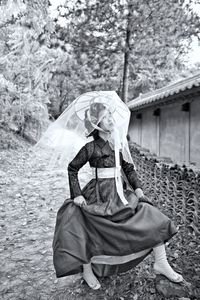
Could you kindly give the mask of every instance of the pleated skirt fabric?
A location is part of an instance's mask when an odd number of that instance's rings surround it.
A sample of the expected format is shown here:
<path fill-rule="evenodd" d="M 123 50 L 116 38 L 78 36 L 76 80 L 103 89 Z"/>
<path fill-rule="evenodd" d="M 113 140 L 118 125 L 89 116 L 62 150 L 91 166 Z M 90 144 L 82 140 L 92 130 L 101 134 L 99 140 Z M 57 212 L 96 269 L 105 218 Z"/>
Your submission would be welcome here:
<path fill-rule="evenodd" d="M 132 268 L 138 264 L 151 252 L 153 247 L 161 243 L 168 241 L 177 231 L 171 220 L 155 207 L 147 203 L 139 203 L 136 207 L 130 206 L 118 209 L 114 213 L 105 215 L 96 213 L 89 209 L 93 206 L 83 207 L 76 206 L 72 199 L 67 199 L 58 211 L 57 216 L 53 244 L 53 260 L 57 278 L 82 272 L 82 265 L 92 262 L 94 272 L 98 277 L 102 277 L 126 271 Z"/>

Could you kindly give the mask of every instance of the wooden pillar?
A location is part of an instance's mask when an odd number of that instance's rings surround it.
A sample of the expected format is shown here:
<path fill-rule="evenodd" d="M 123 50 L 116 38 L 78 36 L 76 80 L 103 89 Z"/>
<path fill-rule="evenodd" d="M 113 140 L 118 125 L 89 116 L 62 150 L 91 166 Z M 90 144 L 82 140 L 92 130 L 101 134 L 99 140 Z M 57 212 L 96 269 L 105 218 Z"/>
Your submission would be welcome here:
<path fill-rule="evenodd" d="M 184 134 L 185 132 L 184 141 L 184 163 L 187 165 L 191 164 L 190 163 L 190 103 L 186 103 L 182 105 L 182 109 L 184 116 L 183 121 L 184 119 Z"/>
<path fill-rule="evenodd" d="M 160 156 L 160 116 L 157 116 L 156 119 L 156 155 L 159 156 Z"/>
<path fill-rule="evenodd" d="M 161 112 L 160 108 L 158 108 L 155 110 L 154 111 L 153 115 L 155 116 L 156 128 L 156 155 L 159 156 L 160 156 L 160 118 Z"/>
<path fill-rule="evenodd" d="M 138 121 L 138 143 L 141 147 L 142 145 L 142 113 L 138 113 L 136 116 L 136 118 Z"/>
<path fill-rule="evenodd" d="M 142 145 L 142 117 L 140 120 L 140 136 L 139 134 L 140 142 L 141 147 Z"/>

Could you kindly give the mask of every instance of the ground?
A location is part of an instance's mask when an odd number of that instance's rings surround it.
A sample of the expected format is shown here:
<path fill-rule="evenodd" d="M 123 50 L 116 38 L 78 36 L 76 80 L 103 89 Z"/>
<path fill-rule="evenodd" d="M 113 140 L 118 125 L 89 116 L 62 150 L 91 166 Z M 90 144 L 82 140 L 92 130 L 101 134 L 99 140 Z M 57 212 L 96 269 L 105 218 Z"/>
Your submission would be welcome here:
<path fill-rule="evenodd" d="M 93 300 L 97 299 L 108 300 L 158 300 L 165 299 L 158 292 L 155 285 L 155 276 L 152 270 L 153 256 L 149 257 L 132 271 L 126 273 L 101 280 L 102 289 L 98 291 L 91 291 L 81 279 L 81 274 L 58 279 L 56 278 L 52 259 L 52 242 L 57 210 L 68 196 L 67 184 L 67 172 L 56 171 L 52 172 L 43 171 L 43 153 L 38 157 L 33 156 L 30 145 L 25 145 L 20 149 L 0 150 L 0 157 L 0 226 L 1 230 L 0 237 L 0 257 L 1 261 L 0 278 L 0 298 L 6 300 L 34 299 L 41 300 Z M 197 238 L 191 233 L 186 233 L 182 227 L 179 232 L 173 239 L 167 247 L 168 258 L 173 267 L 184 275 L 186 280 L 192 283 L 194 293 L 186 297 L 173 297 L 169 299 L 198 299 L 198 293 L 200 286 L 200 276 L 199 255 L 200 247 Z"/>

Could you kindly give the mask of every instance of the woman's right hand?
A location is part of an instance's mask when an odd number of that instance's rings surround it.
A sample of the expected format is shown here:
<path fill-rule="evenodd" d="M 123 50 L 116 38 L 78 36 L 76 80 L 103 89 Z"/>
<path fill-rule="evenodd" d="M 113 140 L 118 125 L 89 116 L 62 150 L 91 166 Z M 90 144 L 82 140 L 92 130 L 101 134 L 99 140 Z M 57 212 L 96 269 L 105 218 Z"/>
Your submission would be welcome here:
<path fill-rule="evenodd" d="M 81 207 L 84 205 L 87 205 L 85 198 L 81 195 L 79 197 L 78 195 L 75 199 L 74 197 L 74 204 Z"/>

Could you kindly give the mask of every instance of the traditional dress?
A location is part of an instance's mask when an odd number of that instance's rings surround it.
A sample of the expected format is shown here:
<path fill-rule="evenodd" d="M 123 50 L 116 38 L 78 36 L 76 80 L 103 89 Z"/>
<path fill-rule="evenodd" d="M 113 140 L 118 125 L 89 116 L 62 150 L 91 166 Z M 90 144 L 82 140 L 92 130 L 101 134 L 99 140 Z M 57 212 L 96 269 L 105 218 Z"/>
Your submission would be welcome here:
<path fill-rule="evenodd" d="M 151 252 L 152 248 L 160 243 L 168 241 L 177 231 L 170 219 L 162 213 L 155 207 L 147 203 L 139 202 L 133 190 L 141 187 L 141 183 L 138 178 L 133 164 L 126 162 L 121 155 L 120 159 L 121 167 L 125 180 L 123 183 L 124 191 L 124 195 L 128 202 L 128 205 L 124 205 L 117 192 L 115 177 L 109 174 L 110 170 L 113 170 L 115 166 L 115 154 L 109 143 L 99 138 L 84 146 L 68 166 L 69 181 L 71 198 L 66 200 L 58 212 L 54 236 L 53 247 L 53 259 L 57 277 L 61 277 L 82 272 L 82 265 L 91 261 L 94 273 L 99 277 L 106 276 L 126 271 L 137 265 Z M 78 170 L 88 162 L 94 171 L 94 178 L 81 190 L 78 178 Z M 75 205 L 73 199 L 82 194 L 86 200 L 87 204 L 81 207 Z"/>

